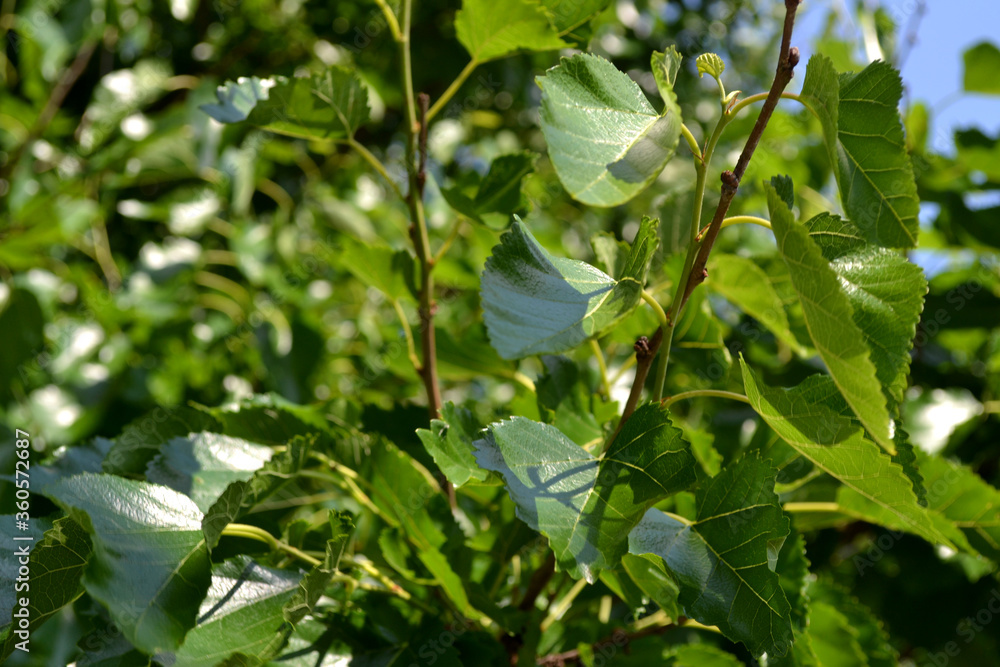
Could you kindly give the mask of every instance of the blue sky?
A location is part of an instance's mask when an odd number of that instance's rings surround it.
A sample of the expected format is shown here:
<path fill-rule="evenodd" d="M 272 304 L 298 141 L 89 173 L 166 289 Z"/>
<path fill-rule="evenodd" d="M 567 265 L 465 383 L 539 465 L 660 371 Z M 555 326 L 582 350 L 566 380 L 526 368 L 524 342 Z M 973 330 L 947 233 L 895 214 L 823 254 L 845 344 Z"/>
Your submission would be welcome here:
<path fill-rule="evenodd" d="M 962 87 L 962 52 L 980 41 L 991 41 L 1000 46 L 1000 2 L 996 0 L 926 0 L 924 14 L 919 24 L 916 42 L 903 64 L 902 75 L 912 100 L 921 100 L 932 110 L 932 133 L 929 140 L 934 151 L 951 152 L 953 129 L 977 125 L 992 135 L 1000 131 L 1000 96 L 966 95 L 954 96 Z M 821 30 L 828 11 L 847 2 L 853 7 L 853 0 L 805 0 L 795 29 L 799 40 L 808 40 L 811 48 L 813 39 Z M 880 6 L 901 24 L 900 30 L 906 31 L 912 8 L 917 7 L 917 0 L 884 0 L 868 3 Z M 853 12 L 843 11 L 844 20 L 840 27 L 845 35 L 853 35 L 862 44 L 861 29 L 849 19 Z M 865 60 L 863 49 L 859 48 L 859 57 Z"/>

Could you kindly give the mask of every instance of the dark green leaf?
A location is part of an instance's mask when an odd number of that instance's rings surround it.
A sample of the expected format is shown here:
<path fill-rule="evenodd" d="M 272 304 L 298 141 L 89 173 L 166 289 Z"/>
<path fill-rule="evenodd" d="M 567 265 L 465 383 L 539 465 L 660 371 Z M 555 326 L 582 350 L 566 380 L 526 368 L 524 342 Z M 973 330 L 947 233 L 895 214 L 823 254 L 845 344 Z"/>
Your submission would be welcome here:
<path fill-rule="evenodd" d="M 680 137 L 681 121 L 676 103 L 668 103 L 663 114 L 658 114 L 635 82 L 609 62 L 597 56 L 582 54 L 564 60 L 536 81 L 542 90 L 541 125 L 548 145 L 550 158 L 563 185 L 576 200 L 596 206 L 613 206 L 629 200 L 650 185 L 673 155 Z M 657 56 L 663 60 L 663 54 L 654 54 L 654 73 L 663 69 L 655 66 Z"/>
<path fill-rule="evenodd" d="M 23 385 L 25 379 L 24 374 L 31 368 L 31 356 L 42 352 L 44 319 L 39 304 L 33 293 L 23 289 L 15 289 L 10 293 L 3 311 L 0 315 L 0 331 L 5 331 L 4 352 L 0 357 L 0 397 L 5 403 L 13 397 L 11 391 L 13 386 Z"/>
<path fill-rule="evenodd" d="M 630 256 L 618 281 L 584 262 L 551 256 L 534 238 L 520 220 L 516 220 L 487 261 L 481 282 L 484 317 L 491 342 L 502 358 L 511 359 L 542 353 L 557 353 L 571 349 L 591 337 L 599 335 L 622 319 L 638 305 L 651 258 L 656 247 L 656 222 L 645 218 L 632 246 Z"/>
<path fill-rule="evenodd" d="M 680 601 L 688 615 L 703 623 L 715 625 L 731 640 L 744 643 L 753 655 L 784 656 L 792 640 L 791 609 L 772 567 L 775 555 L 789 531 L 789 521 L 783 514 L 773 487 L 776 470 L 769 463 L 754 456 L 748 456 L 729 466 L 696 492 L 698 517 L 693 523 L 652 508 L 629 536 L 629 551 L 634 554 L 654 554 L 660 557 L 680 584 Z"/>
<path fill-rule="evenodd" d="M 128 424 L 114 441 L 102 464 L 102 472 L 120 475 L 132 475 L 144 473 L 148 464 L 156 455 L 162 445 L 175 437 L 184 437 L 191 433 L 206 431 L 221 432 L 222 426 L 211 414 L 187 407 L 181 406 L 174 408 L 158 408 Z"/>
<path fill-rule="evenodd" d="M 27 606 L 29 623 L 27 638 L 52 616 L 83 593 L 80 579 L 91 552 L 88 536 L 81 526 L 70 518 L 64 517 L 55 521 L 30 551 L 27 576 L 20 574 L 18 566 L 23 553 L 19 550 L 32 544 L 26 541 L 14 541 L 15 537 L 31 536 L 31 532 L 19 532 L 17 536 L 3 535 L 5 546 L 13 547 L 12 553 L 3 553 L 4 581 L 8 589 L 0 599 L 0 640 L 6 639 L 0 645 L 0 661 L 4 661 L 26 637 L 18 634 L 13 630 L 22 630 L 11 614 L 22 606 L 7 598 L 8 592 L 29 601 Z M 4 527 L 14 524 L 13 518 L 4 516 Z"/>
<path fill-rule="evenodd" d="M 929 508 L 940 513 L 957 526 L 965 535 L 972 547 L 995 562 L 1000 562 L 1000 492 L 966 467 L 940 457 L 918 452 L 917 459 L 927 492 L 926 497 Z"/>
<path fill-rule="evenodd" d="M 666 411 L 652 403 L 639 408 L 626 423 L 604 456 L 599 460 L 571 441 L 555 427 L 518 417 L 491 425 L 485 438 L 475 442 L 477 463 L 484 468 L 501 474 L 520 518 L 530 526 L 548 537 L 559 567 L 593 582 L 601 569 L 614 567 L 627 549 L 626 536 L 647 509 L 659 500 L 688 487 L 695 479 L 696 462 L 679 430 L 672 426 Z"/>

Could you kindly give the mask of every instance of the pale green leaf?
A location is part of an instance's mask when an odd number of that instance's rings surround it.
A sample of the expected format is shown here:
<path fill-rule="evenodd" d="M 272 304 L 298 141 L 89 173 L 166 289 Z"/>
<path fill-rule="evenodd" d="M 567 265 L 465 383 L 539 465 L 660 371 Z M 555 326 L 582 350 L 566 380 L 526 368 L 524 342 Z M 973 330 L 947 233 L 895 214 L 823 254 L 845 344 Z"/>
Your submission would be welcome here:
<path fill-rule="evenodd" d="M 336 261 L 364 284 L 377 289 L 393 300 L 413 299 L 411 288 L 414 284 L 415 264 L 412 256 L 406 250 L 393 250 L 385 246 L 370 245 L 362 241 L 344 236 L 340 242 L 341 250 Z"/>
<path fill-rule="evenodd" d="M 793 286 L 800 299 L 806 324 L 815 346 L 834 381 L 857 416 L 876 441 L 890 452 L 894 451 L 889 431 L 890 418 L 885 397 L 861 329 L 855 324 L 853 309 L 841 286 L 840 279 L 806 229 L 795 221 L 785 202 L 781 200 L 773 187 L 765 183 L 771 215 L 772 226 L 778 248 L 788 268 Z"/>
<path fill-rule="evenodd" d="M 190 498 L 167 487 L 112 476 L 85 473 L 58 482 L 47 488 L 46 493 L 90 533 L 93 551 L 83 577 L 84 586 L 91 597 L 105 605 L 124 634 L 137 648 L 148 654 L 177 650 L 189 629 L 195 625 L 199 606 L 210 584 L 210 561 L 201 528 L 202 514 Z"/>
<path fill-rule="evenodd" d="M 517 218 L 487 261 L 481 280 L 481 294 L 485 321 L 492 345 L 504 359 L 515 359 L 535 354 L 564 352 L 612 327 L 638 305 L 649 265 L 656 247 L 656 222 L 645 218 L 633 243 L 630 256 L 618 281 L 583 261 L 553 257 L 539 244 L 520 220 Z"/>
<path fill-rule="evenodd" d="M 520 518 L 531 527 L 548 537 L 559 567 L 593 582 L 601 569 L 614 567 L 627 550 L 626 536 L 655 502 L 687 487 L 695 481 L 696 462 L 679 430 L 672 425 L 665 410 L 654 404 L 646 404 L 634 412 L 603 457 L 598 459 L 571 441 L 555 427 L 518 417 L 491 425 L 484 439 L 475 442 L 477 463 L 484 468 L 501 474 Z"/>
<path fill-rule="evenodd" d="M 697 69 L 701 78 L 705 73 L 718 80 L 721 76 L 725 69 L 725 63 L 720 56 L 714 53 L 705 53 L 700 55 L 696 59 Z"/>
<path fill-rule="evenodd" d="M 733 655 L 709 644 L 686 644 L 678 647 L 672 652 L 675 660 L 674 667 L 743 667 L 744 663 Z"/>
<path fill-rule="evenodd" d="M 564 187 L 578 201 L 597 206 L 612 206 L 626 202 L 650 185 L 673 155 L 680 137 L 681 121 L 676 103 L 668 103 L 663 114 L 657 113 L 636 83 L 607 60 L 594 55 L 580 54 L 563 60 L 536 80 L 542 91 L 541 124 L 548 146 L 550 158 Z"/>
<path fill-rule="evenodd" d="M 563 48 L 567 45 L 561 38 L 538 3 L 531 0 L 510 0 L 503 5 L 502 11 L 494 4 L 484 0 L 463 0 L 461 9 L 455 16 L 455 28 L 458 39 L 475 61 L 480 63 L 499 58 L 521 51 L 543 51 Z"/>
<path fill-rule="evenodd" d="M 920 472 L 927 490 L 926 496 L 929 508 L 940 513 L 964 533 L 971 546 L 984 556 L 1000 564 L 1000 491 L 966 467 L 938 456 L 930 455 L 918 450 L 917 457 Z"/>
<path fill-rule="evenodd" d="M 203 532 L 209 549 L 214 549 L 225 526 L 246 515 L 252 508 L 275 492 L 291 479 L 305 464 L 312 439 L 297 435 L 289 441 L 283 450 L 273 456 L 248 479 L 240 479 L 229 484 L 206 511 L 202 523 Z"/>
<path fill-rule="evenodd" d="M 368 95 L 367 90 L 355 70 L 339 66 L 331 66 L 322 73 L 307 77 L 240 78 L 235 82 L 230 81 L 217 89 L 218 104 L 202 105 L 201 109 L 220 122 L 233 123 L 245 121 L 275 133 L 307 139 L 336 139 L 349 137 L 369 119 Z"/>
<path fill-rule="evenodd" d="M 247 480 L 271 458 L 273 451 L 268 447 L 229 436 L 206 432 L 192 434 L 183 438 L 173 438 L 162 446 L 158 455 L 148 464 L 146 478 L 151 483 L 167 486 L 192 498 L 201 511 L 205 512 L 209 509 L 232 482 Z"/>
<path fill-rule="evenodd" d="M 655 554 L 664 560 L 668 570 L 680 584 L 680 601 L 687 615 L 703 623 L 717 626 L 730 640 L 743 642 L 754 655 L 781 656 L 787 651 L 792 638 L 791 609 L 771 565 L 775 548 L 789 533 L 789 521 L 783 514 L 773 487 L 776 470 L 768 463 L 751 454 L 728 467 L 696 491 L 697 518 L 690 523 L 652 508 L 629 536 L 629 552 L 635 554 Z"/>
<path fill-rule="evenodd" d="M 814 375 L 793 389 L 772 388 L 762 384 L 746 363 L 741 361 L 746 394 L 752 406 L 770 427 L 793 448 L 824 472 L 839 480 L 847 492 L 838 495 L 838 502 L 847 509 L 860 510 L 863 503 L 870 507 L 870 512 L 879 516 L 879 522 L 900 526 L 932 542 L 954 547 L 954 542 L 941 532 L 941 526 L 918 502 L 910 480 L 899 465 L 864 436 L 864 430 L 850 417 L 831 406 L 843 401 L 833 382 L 826 376 Z"/>
<path fill-rule="evenodd" d="M 981 42 L 963 52 L 964 71 L 963 76 L 963 88 L 967 92 L 990 94 L 1000 94 L 1000 51 L 995 44 L 988 42 Z"/>

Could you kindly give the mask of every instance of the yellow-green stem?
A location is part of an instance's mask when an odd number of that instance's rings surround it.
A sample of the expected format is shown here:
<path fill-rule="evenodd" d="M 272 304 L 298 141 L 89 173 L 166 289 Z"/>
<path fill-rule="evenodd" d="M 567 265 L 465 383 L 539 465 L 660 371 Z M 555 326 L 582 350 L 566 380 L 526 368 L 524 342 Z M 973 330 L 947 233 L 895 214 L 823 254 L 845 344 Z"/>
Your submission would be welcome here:
<path fill-rule="evenodd" d="M 315 566 L 320 565 L 322 561 L 305 553 L 298 549 L 279 540 L 265 530 L 255 526 L 245 524 L 231 523 L 224 528 L 221 534 L 225 536 L 253 539 L 269 545 L 272 550 L 279 550 L 297 559 Z"/>
<path fill-rule="evenodd" d="M 399 25 L 396 17 L 386 0 L 375 0 L 376 3 L 380 8 L 385 16 L 392 35 L 395 41 L 399 42 L 402 38 Z"/>
<path fill-rule="evenodd" d="M 427 115 L 427 122 L 431 119 L 444 108 L 480 63 L 477 59 L 472 59 L 453 81 L 441 96 L 429 109 Z"/>
<path fill-rule="evenodd" d="M 541 623 L 540 628 L 543 633 L 556 621 L 562 617 L 582 590 L 589 584 L 585 579 L 580 579 L 574 583 L 573 587 L 555 604 L 545 619 Z"/>
<path fill-rule="evenodd" d="M 837 502 L 790 502 L 784 504 L 782 507 L 784 511 L 801 513 L 808 512 L 816 512 L 839 513 L 843 511 Z"/>
<path fill-rule="evenodd" d="M 701 157 L 701 149 L 697 142 L 697 141 L 693 134 L 686 125 L 682 123 L 681 128 L 682 135 L 687 142 L 692 152 L 692 153 L 699 161 Z"/>
<path fill-rule="evenodd" d="M 663 327 L 667 327 L 669 323 L 666 313 L 657 301 L 654 296 L 644 289 L 641 293 L 642 299 L 653 309 L 656 314 L 658 319 Z"/>
<path fill-rule="evenodd" d="M 603 352 L 596 338 L 590 338 L 590 345 L 598 365 L 603 391 L 606 397 L 610 397 L 611 393 L 611 386 L 608 375 L 607 367 Z"/>
<path fill-rule="evenodd" d="M 738 401 L 749 404 L 749 399 L 744 395 L 733 392 L 721 390 L 704 389 L 702 390 L 693 390 L 675 395 L 662 400 L 660 405 L 667 407 L 679 401 L 700 397 L 709 397 L 724 398 Z"/>

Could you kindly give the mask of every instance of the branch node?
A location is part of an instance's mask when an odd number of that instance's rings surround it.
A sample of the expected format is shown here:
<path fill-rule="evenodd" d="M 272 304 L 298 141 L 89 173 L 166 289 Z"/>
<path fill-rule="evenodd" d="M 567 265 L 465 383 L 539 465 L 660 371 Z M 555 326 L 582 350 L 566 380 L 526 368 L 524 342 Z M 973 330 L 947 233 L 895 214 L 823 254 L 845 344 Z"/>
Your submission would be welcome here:
<path fill-rule="evenodd" d="M 800 57 L 800 53 L 798 47 L 791 47 L 788 53 L 787 57 L 788 69 L 792 69 L 799 63 Z"/>

